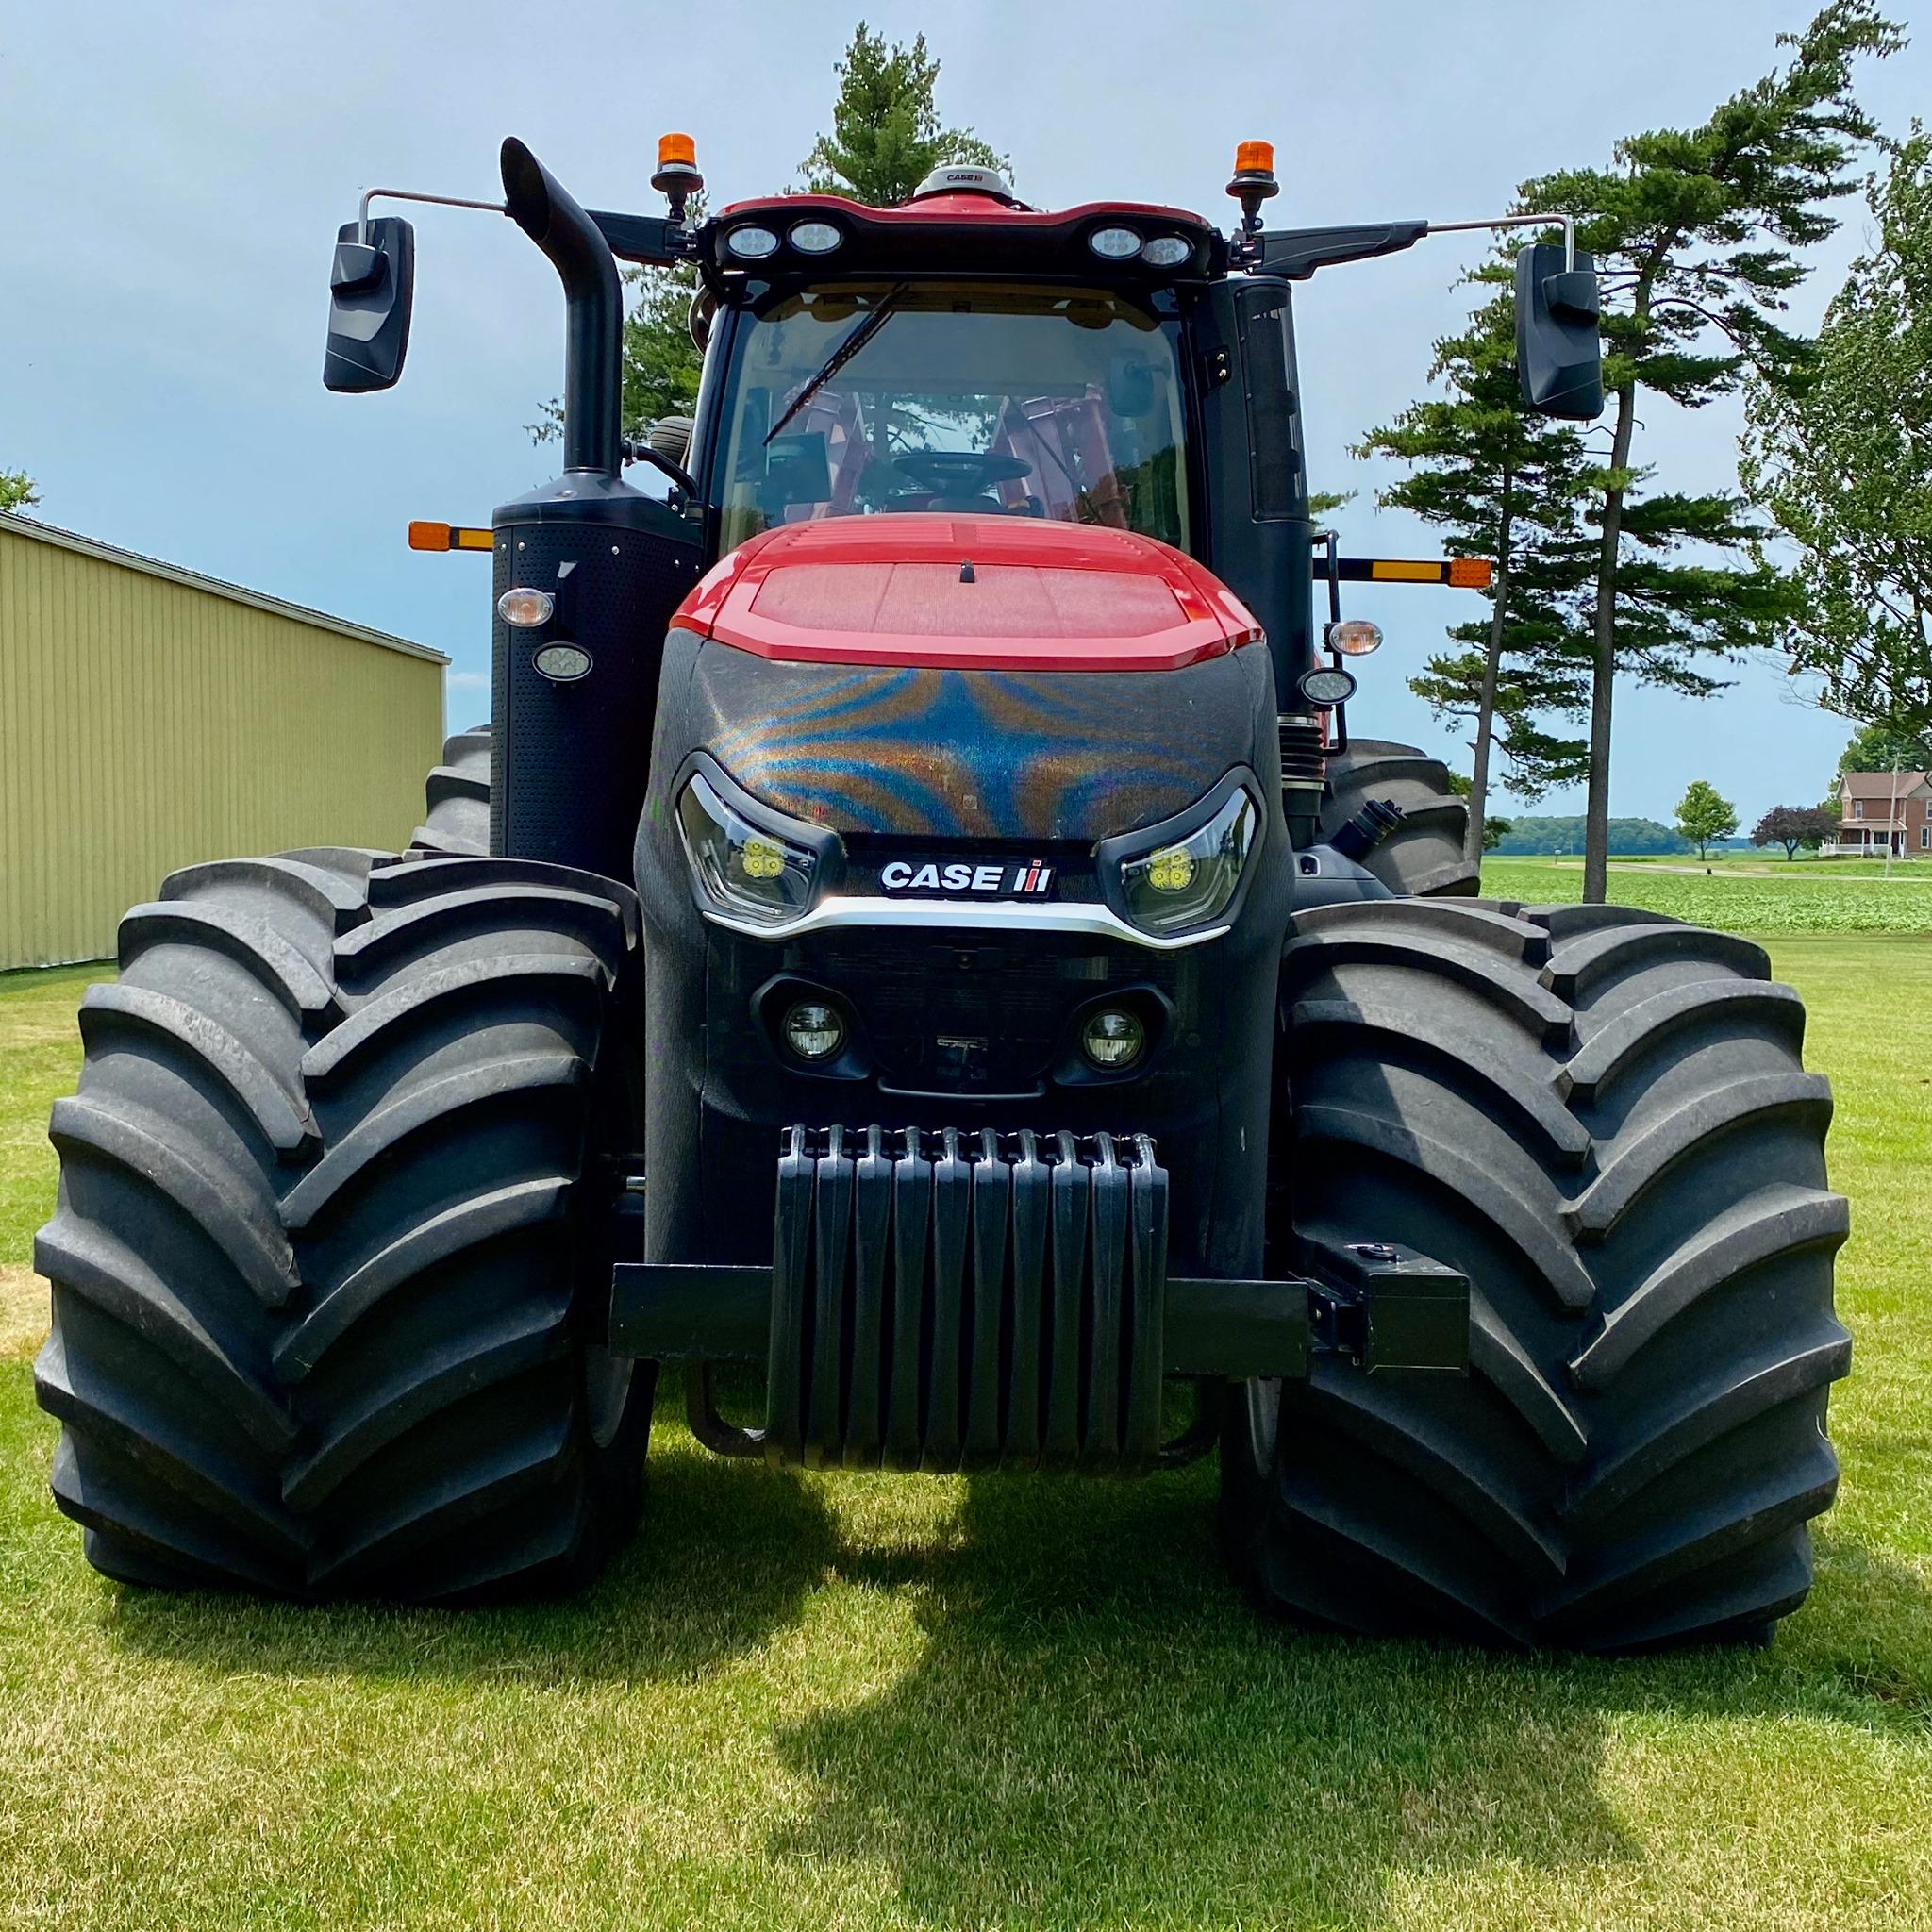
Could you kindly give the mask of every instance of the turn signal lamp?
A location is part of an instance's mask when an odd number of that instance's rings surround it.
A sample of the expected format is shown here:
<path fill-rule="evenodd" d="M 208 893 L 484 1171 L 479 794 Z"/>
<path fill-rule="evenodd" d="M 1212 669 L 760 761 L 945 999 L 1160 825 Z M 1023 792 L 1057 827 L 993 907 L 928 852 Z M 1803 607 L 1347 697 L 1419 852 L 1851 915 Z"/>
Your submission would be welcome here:
<path fill-rule="evenodd" d="M 500 596 L 496 605 L 498 614 L 508 625 L 520 628 L 538 627 L 548 622 L 555 609 L 554 598 L 543 590 L 528 587 L 519 587 L 508 590 Z"/>
<path fill-rule="evenodd" d="M 453 550 L 489 551 L 493 547 L 492 533 L 487 529 L 451 525 L 445 523 L 416 520 L 408 525 L 408 543 L 412 550 L 427 552 L 447 552 Z"/>
<path fill-rule="evenodd" d="M 1355 657 L 1366 656 L 1379 649 L 1384 640 L 1380 626 L 1368 619 L 1345 619 L 1329 626 L 1326 640 L 1331 647 L 1344 656 Z"/>
<path fill-rule="evenodd" d="M 1492 562 L 1487 558 L 1451 558 L 1448 563 L 1447 581 L 1451 586 L 1485 590 L 1491 586 L 1493 575 Z"/>

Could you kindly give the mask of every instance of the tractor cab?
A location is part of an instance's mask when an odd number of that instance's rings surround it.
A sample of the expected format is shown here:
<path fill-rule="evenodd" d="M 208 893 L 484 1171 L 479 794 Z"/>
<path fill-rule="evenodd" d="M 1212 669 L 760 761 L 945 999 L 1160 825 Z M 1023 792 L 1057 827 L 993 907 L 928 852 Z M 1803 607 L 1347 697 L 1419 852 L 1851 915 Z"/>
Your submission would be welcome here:
<path fill-rule="evenodd" d="M 1188 549 L 1194 441 L 1179 276 L 1208 265 L 1218 239 L 1198 217 L 1161 208 L 1092 207 L 1052 215 L 1024 208 L 991 170 L 941 169 L 901 208 L 881 211 L 826 195 L 735 204 L 720 215 L 701 256 L 720 368 L 703 464 L 721 552 L 774 525 L 904 510 L 1028 517 L 1133 531 Z"/>

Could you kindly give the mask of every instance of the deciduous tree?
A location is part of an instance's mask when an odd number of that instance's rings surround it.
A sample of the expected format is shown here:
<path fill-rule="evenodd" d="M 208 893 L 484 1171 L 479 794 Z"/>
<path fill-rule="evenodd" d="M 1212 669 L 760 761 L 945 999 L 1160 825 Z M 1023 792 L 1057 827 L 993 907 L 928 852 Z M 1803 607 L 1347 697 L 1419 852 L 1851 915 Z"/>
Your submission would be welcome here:
<path fill-rule="evenodd" d="M 16 510 L 36 504 L 40 500 L 37 489 L 31 477 L 24 471 L 0 471 L 0 512 Z"/>
<path fill-rule="evenodd" d="M 1798 588 L 1787 636 L 1794 670 L 1819 678 L 1824 706 L 1850 718 L 1888 721 L 1919 738 L 1932 736 L 1932 137 L 1917 125 L 1868 189 L 1874 245 L 1857 259 L 1829 308 L 1814 351 L 1794 380 L 1761 375 L 1751 383 L 1741 475 L 1747 487 L 1799 552 Z"/>
<path fill-rule="evenodd" d="M 1815 850 L 1826 840 L 1836 835 L 1839 822 L 1837 813 L 1821 808 L 1799 806 L 1777 806 L 1766 812 L 1750 834 L 1753 845 L 1761 847 L 1777 842 L 1786 848 L 1788 859 L 1794 860 L 1797 849 Z"/>
<path fill-rule="evenodd" d="M 1707 858 L 1709 844 L 1736 834 L 1740 821 L 1735 806 L 1724 798 L 1707 780 L 1692 780 L 1676 808 L 1676 827 L 1681 837 L 1696 846 L 1700 862 Z"/>
<path fill-rule="evenodd" d="M 1837 767 L 1839 776 L 1850 772 L 1888 772 L 1893 770 L 1932 771 L 1932 734 L 1920 734 L 1878 723 L 1861 727 L 1847 743 Z"/>

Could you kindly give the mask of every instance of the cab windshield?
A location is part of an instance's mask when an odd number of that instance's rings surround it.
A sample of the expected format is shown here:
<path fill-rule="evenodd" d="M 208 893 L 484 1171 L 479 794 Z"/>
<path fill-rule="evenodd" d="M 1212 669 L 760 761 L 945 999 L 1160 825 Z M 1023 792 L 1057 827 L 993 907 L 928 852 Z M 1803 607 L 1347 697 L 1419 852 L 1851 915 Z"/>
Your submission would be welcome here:
<path fill-rule="evenodd" d="M 1076 290 L 924 282 L 839 285 L 781 294 L 739 327 L 723 399 L 722 483 L 724 549 L 776 525 L 836 516 L 923 510 L 1040 517 L 1141 532 L 1185 548 L 1187 514 L 1182 411 L 1173 327 L 1116 293 Z"/>

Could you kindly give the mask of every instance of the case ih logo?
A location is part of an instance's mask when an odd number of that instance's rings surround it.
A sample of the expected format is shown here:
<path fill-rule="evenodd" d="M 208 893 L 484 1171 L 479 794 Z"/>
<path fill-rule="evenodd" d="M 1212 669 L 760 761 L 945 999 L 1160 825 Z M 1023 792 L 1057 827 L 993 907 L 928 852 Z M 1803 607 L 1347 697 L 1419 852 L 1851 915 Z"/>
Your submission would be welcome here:
<path fill-rule="evenodd" d="M 880 869 L 879 884 L 888 895 L 927 893 L 953 896 L 1041 896 L 1048 892 L 1054 868 L 1036 859 L 1014 864 L 997 863 L 891 861 Z"/>

